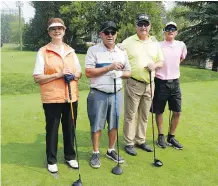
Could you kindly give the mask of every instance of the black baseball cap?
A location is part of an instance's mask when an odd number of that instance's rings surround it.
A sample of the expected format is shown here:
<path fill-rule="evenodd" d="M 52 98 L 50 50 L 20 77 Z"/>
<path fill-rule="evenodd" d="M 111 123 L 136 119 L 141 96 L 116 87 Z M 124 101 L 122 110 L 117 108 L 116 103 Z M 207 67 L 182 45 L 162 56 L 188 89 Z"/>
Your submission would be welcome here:
<path fill-rule="evenodd" d="M 149 23 L 150 23 L 150 19 L 148 15 L 146 14 L 137 14 L 136 17 L 136 24 L 140 22 L 145 21 Z"/>
<path fill-rule="evenodd" d="M 101 31 L 100 32 L 106 31 L 105 30 L 110 28 L 111 29 L 115 31 L 117 31 L 117 27 L 115 23 L 112 21 L 107 21 L 103 23 L 101 27 Z"/>

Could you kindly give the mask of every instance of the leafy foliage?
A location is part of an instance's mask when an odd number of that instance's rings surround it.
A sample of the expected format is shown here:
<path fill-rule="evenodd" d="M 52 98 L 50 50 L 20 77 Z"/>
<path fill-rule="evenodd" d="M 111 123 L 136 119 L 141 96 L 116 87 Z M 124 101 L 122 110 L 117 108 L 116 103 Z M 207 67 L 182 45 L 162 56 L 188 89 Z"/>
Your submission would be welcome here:
<path fill-rule="evenodd" d="M 104 21 L 111 20 L 115 22 L 118 26 L 120 28 L 117 41 L 119 42 L 131 35 L 135 33 L 135 17 L 137 13 L 145 13 L 149 14 L 151 18 L 152 24 L 151 34 L 156 35 L 159 39 L 161 36 L 162 24 L 162 20 L 160 16 L 163 10 L 161 2 L 142 2 L 114 1 L 75 1 L 71 2 L 59 1 L 61 2 L 53 1 L 54 2 L 48 1 L 33 1 L 32 4 L 35 9 L 36 9 L 35 16 L 30 23 L 26 25 L 25 29 L 25 33 L 24 42 L 27 47 L 31 49 L 37 49 L 49 41 L 48 35 L 46 34 L 47 22 L 50 17 L 60 17 L 64 20 L 67 27 L 65 38 L 65 41 L 74 48 L 78 48 L 77 44 L 81 46 L 85 41 L 89 41 L 93 38 L 98 38 L 98 34 L 100 30 L 101 25 Z"/>
<path fill-rule="evenodd" d="M 190 21 L 191 25 L 183 29 L 179 36 L 181 39 L 185 41 L 189 50 L 189 54 L 191 58 L 195 58 L 204 59 L 209 58 L 217 53 L 218 49 L 218 14 L 217 16 L 218 8 L 218 3 L 216 2 L 208 1 L 204 2 L 201 1 L 197 2 L 185 2 L 179 3 L 177 4 L 182 5 L 188 8 L 186 15 L 182 15 L 189 21 Z"/>
<path fill-rule="evenodd" d="M 187 27 L 191 25 L 191 22 L 185 17 L 190 10 L 188 7 L 184 6 L 176 6 L 176 7 L 171 10 L 172 11 L 167 12 L 167 17 L 168 21 L 172 21 L 177 23 L 178 31 L 182 30 Z"/>
<path fill-rule="evenodd" d="M 65 4 L 69 4 L 69 2 L 61 1 L 32 1 L 31 4 L 35 9 L 35 15 L 33 19 L 29 23 L 25 25 L 24 39 L 24 43 L 25 47 L 32 50 L 36 50 L 38 49 L 45 44 L 49 42 L 49 37 L 47 33 L 47 24 L 48 20 L 52 17 L 61 17 L 61 15 L 59 11 L 60 7 Z"/>

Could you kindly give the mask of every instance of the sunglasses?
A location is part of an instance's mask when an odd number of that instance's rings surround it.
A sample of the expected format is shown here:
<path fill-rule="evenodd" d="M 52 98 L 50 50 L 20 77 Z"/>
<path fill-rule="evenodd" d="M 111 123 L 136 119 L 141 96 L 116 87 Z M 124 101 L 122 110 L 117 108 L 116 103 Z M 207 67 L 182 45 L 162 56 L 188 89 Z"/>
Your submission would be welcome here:
<path fill-rule="evenodd" d="M 138 28 L 139 27 L 144 27 L 142 26 L 147 27 L 151 24 L 148 22 L 141 22 L 137 23 Z"/>
<path fill-rule="evenodd" d="M 103 33 L 108 36 L 109 35 L 111 34 L 113 37 L 116 33 L 116 31 L 113 31 L 105 30 Z"/>
<path fill-rule="evenodd" d="M 178 30 L 174 27 L 170 27 L 172 28 L 167 28 L 166 27 L 165 32 L 174 32 Z"/>

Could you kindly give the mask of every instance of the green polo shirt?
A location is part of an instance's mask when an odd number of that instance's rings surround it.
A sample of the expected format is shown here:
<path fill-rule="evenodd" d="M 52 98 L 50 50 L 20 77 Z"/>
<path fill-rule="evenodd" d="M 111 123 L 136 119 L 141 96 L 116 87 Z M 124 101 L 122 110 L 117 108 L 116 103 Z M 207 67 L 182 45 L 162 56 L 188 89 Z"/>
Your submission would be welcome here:
<path fill-rule="evenodd" d="M 155 38 L 156 37 L 150 36 L 149 35 L 149 39 L 145 41 L 143 41 L 139 39 L 137 34 L 136 34 L 132 36 L 131 36 L 123 41 L 123 44 L 127 52 L 129 60 L 129 62 L 131 66 L 131 76 L 136 79 L 141 81 L 150 82 L 149 77 L 149 72 L 143 67 L 145 67 L 150 63 L 155 63 L 159 61 L 164 61 L 163 53 L 159 44 Z"/>

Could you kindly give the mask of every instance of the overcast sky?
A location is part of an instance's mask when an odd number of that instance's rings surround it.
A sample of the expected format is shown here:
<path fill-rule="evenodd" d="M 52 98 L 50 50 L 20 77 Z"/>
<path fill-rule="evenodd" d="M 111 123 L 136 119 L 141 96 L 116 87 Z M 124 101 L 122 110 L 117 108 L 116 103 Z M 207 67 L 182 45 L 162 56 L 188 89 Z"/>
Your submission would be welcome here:
<path fill-rule="evenodd" d="M 22 1 L 23 3 L 22 10 L 22 14 L 25 20 L 25 22 L 28 22 L 32 17 L 33 19 L 35 11 L 34 8 L 28 3 L 31 1 Z M 0 9 L 9 8 L 14 9 L 18 9 L 18 7 L 16 7 L 16 1 L 6 0 L 1 1 L 3 0 L 1 0 Z M 167 5 L 167 8 L 170 9 L 174 7 L 174 1 L 165 1 Z"/>
<path fill-rule="evenodd" d="M 29 3 L 29 1 L 22 1 L 23 3 L 22 10 L 22 14 L 25 20 L 25 22 L 27 22 L 32 18 L 34 17 L 35 10 Z M 16 1 L 4 0 L 2 2 L 1 0 L 0 9 L 9 8 L 14 9 L 18 9 L 18 7 L 16 7 Z"/>

